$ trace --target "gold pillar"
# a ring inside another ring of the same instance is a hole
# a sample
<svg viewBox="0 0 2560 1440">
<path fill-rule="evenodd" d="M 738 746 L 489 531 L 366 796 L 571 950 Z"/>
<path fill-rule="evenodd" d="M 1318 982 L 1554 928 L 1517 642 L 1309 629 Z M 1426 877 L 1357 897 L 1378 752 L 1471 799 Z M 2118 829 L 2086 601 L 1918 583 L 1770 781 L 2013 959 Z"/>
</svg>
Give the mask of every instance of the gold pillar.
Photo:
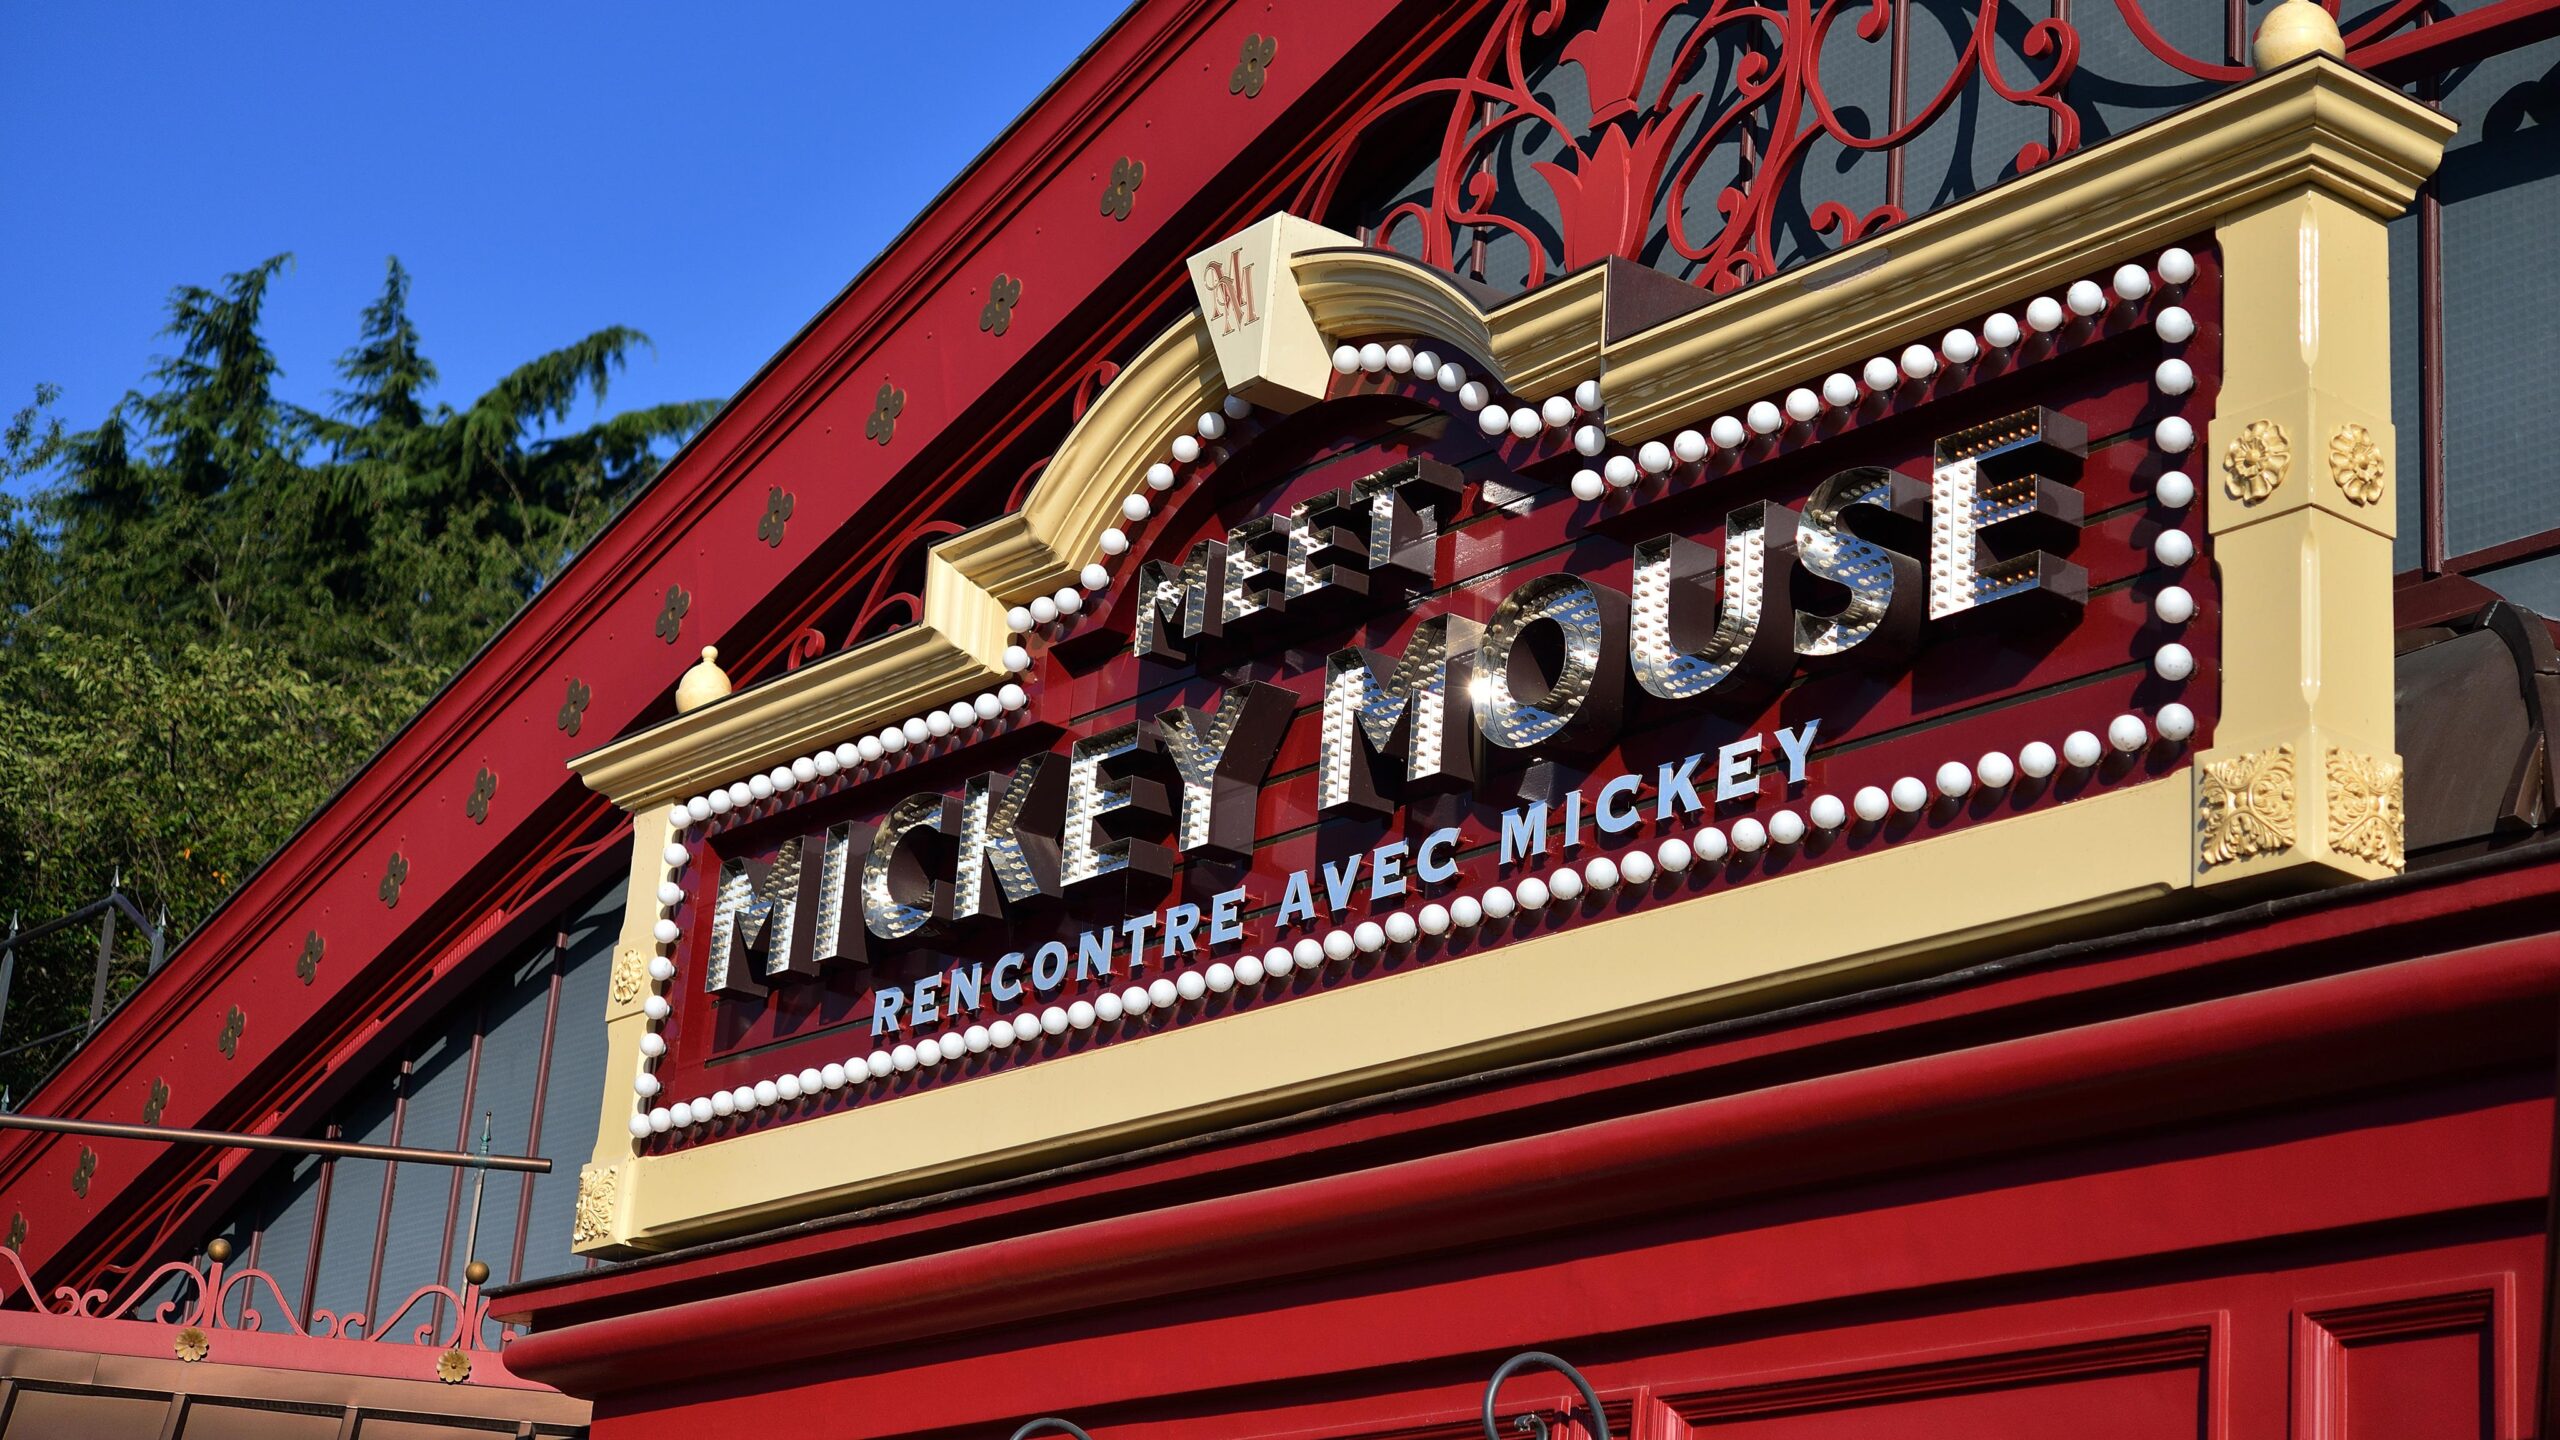
<svg viewBox="0 0 2560 1440">
<path fill-rule="evenodd" d="M 2211 748 L 2198 757 L 2198 884 L 2284 878 L 2296 883 L 2379 877 L 2402 869 L 2401 771 L 2394 740 L 2389 287 L 2386 208 L 2306 183 L 2267 196 L 2221 221 L 2224 373 L 2206 445 L 2193 457 L 2196 482 L 2209 492 L 2208 523 L 2224 604 L 2223 701 Z"/>
</svg>

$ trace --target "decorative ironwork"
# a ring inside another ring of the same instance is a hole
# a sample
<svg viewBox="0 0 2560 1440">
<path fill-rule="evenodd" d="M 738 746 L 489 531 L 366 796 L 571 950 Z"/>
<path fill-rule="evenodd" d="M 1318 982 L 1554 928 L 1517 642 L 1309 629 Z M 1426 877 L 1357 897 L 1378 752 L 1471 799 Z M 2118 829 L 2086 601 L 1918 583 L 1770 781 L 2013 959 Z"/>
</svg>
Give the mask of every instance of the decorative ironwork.
<svg viewBox="0 0 2560 1440">
<path fill-rule="evenodd" d="M 154 1077 L 141 1112 L 142 1124 L 156 1125 L 160 1122 L 171 1096 L 170 1088 L 164 1078 Z"/>
<path fill-rule="evenodd" d="M 2001 101 L 2045 112 L 2050 140 L 2022 144 L 2012 163 L 2027 172 L 2079 146 L 2080 121 L 2061 95 L 2078 62 L 2078 32 L 2052 17 L 2027 24 L 2018 49 L 2044 72 L 2014 84 L 1999 69 L 2001 0 L 1974 0 L 1975 22 L 1944 81 L 1898 121 L 1866 134 L 1846 121 L 1826 89 L 1821 68 L 1833 26 L 1852 6 L 1840 0 L 1710 0 L 1688 28 L 1669 38 L 1668 21 L 1699 9 L 1694 0 L 1612 0 L 1589 26 L 1561 41 L 1560 59 L 1580 71 L 1589 120 L 1576 128 L 1542 97 L 1556 77 L 1533 74 L 1528 52 L 1565 24 L 1564 0 L 1509 0 L 1460 75 L 1421 82 L 1368 105 L 1312 175 L 1292 210 L 1326 216 L 1369 135 L 1411 131 L 1410 107 L 1446 106 L 1427 198 L 1393 206 L 1376 227 L 1380 245 L 1412 226 L 1424 263 L 1455 270 L 1460 248 L 1498 231 L 1527 246 L 1526 284 L 1612 256 L 1642 258 L 1659 243 L 1697 267 L 1697 283 L 1722 292 L 1777 273 L 1779 228 L 1790 217 L 1810 146 L 1824 139 L 1854 153 L 1895 151 L 1948 115 L 1976 80 Z M 1554 240 L 1498 209 L 1497 148 L 1539 132 L 1562 144 L 1559 158 L 1529 162 L 1552 198 Z M 1849 244 L 1908 218 L 1891 202 L 1863 213 L 1827 200 L 1807 216 L 1813 231 Z M 1856 36 L 1869 44 L 1885 42 L 1902 9 L 1890 0 L 1868 0 L 1859 10 Z M 1732 54 L 1729 72 L 1713 94 L 1679 92 L 1714 55 Z M 1697 193 L 1704 174 L 1737 176 L 1710 197 Z M 1711 215 L 1710 228 L 1693 231 L 1691 216 Z"/>
<path fill-rule="evenodd" d="M 1240 95 L 1248 99 L 1258 97 L 1264 87 L 1268 68 L 1276 54 L 1277 44 L 1276 37 L 1250 33 L 1243 42 L 1238 63 L 1230 74 L 1229 89 L 1231 95 Z"/>
<path fill-rule="evenodd" d="M 297 975 L 306 986 L 315 983 L 317 971 L 325 951 L 325 940 L 316 930 L 312 930 L 307 933 L 294 967 Z"/>
<path fill-rule="evenodd" d="M 406 881 L 411 872 L 410 862 L 397 850 L 388 857 L 384 874 L 377 888 L 378 895 L 387 908 L 396 908 Z"/>
<path fill-rule="evenodd" d="M 236 1004 L 229 1007 L 217 1040 L 217 1047 L 227 1059 L 236 1059 L 240 1040 L 245 1030 L 245 1011 Z"/>
<path fill-rule="evenodd" d="M 666 589 L 661 610 L 654 623 L 654 633 L 664 642 L 672 645 L 679 640 L 683 621 L 689 612 L 692 596 L 680 584 L 672 583 Z"/>
<path fill-rule="evenodd" d="M 2330 849 L 2398 872 L 2405 867 L 2403 768 L 2398 757 L 2370 757 L 2331 747 L 2326 756 L 2327 808 L 2327 836 Z"/>
<path fill-rule="evenodd" d="M 785 673 L 795 671 L 804 663 L 817 658 L 825 652 L 825 635 L 814 627 L 804 627 L 786 648 L 783 656 Z"/>
<path fill-rule="evenodd" d="M 778 486 L 769 487 L 767 502 L 757 526 L 757 536 L 771 548 L 779 548 L 785 539 L 787 524 L 796 506 L 795 496 Z"/>
<path fill-rule="evenodd" d="M 1498 1368 L 1486 1388 L 1482 1410 L 1482 1425 L 1487 1440 L 1503 1440 L 1497 1421 L 1497 1397 L 1502 1384 L 1518 1371 L 1531 1366 L 1543 1367 L 1565 1377 L 1580 1395 L 1588 1409 L 1588 1424 L 1592 1440 L 1611 1440 L 1611 1431 L 1595 1390 L 1577 1368 L 1557 1356 L 1545 1352 L 1529 1351 L 1513 1355 Z M 1534 1436 L 1534 1440 L 1551 1440 L 1552 1428 L 1547 1412 L 1531 1411 L 1512 1418 L 1512 1429 L 1519 1434 Z M 1556 1413 L 1556 1420 L 1572 1419 L 1570 1411 Z"/>
<path fill-rule="evenodd" d="M 988 300 L 982 308 L 977 327 L 983 332 L 1001 337 L 1008 331 L 1013 308 L 1019 302 L 1023 289 L 1023 280 L 1000 272 L 991 283 Z"/>
<path fill-rule="evenodd" d="M 2115 6 L 2134 38 L 2152 56 L 2182 74 L 2207 81 L 2226 82 L 2246 81 L 2257 72 L 2249 64 L 2209 61 L 2184 53 L 2168 41 L 2145 14 L 2142 0 L 2115 0 Z M 2379 38 L 2405 23 L 2422 17 L 2427 0 L 2395 0 L 2352 29 L 2344 31 L 2343 40 L 2350 51 Z M 2340 10 L 2339 0 L 2320 0 L 2322 8 L 2335 18 Z"/>
<path fill-rule="evenodd" d="M 1076 1423 L 1059 1417 L 1050 1416 L 1037 1418 L 1026 1422 L 1013 1433 L 1009 1440 L 1026 1440 L 1033 1435 L 1051 1432 L 1065 1434 L 1076 1440 L 1092 1440 L 1090 1434 Z"/>
<path fill-rule="evenodd" d="M 83 1145 L 80 1149 L 71 1180 L 71 1187 L 78 1198 L 86 1199 L 97 1169 L 98 1155 L 90 1147 Z"/>
<path fill-rule="evenodd" d="M 907 398 L 906 393 L 891 382 L 884 380 L 875 395 L 875 404 L 865 423 L 864 433 L 867 437 L 884 446 L 892 442 L 898 417 L 902 414 Z"/>
<path fill-rule="evenodd" d="M 497 787 L 497 778 L 492 770 L 484 765 L 479 768 L 464 806 L 467 817 L 475 824 L 483 824 L 487 820 Z"/>
<path fill-rule="evenodd" d="M 1103 193 L 1100 205 L 1101 215 L 1116 220 L 1126 220 L 1132 212 L 1135 192 L 1143 182 L 1145 171 L 1144 163 L 1125 156 L 1115 160 L 1110 180 Z"/>
<path fill-rule="evenodd" d="M 2294 751 L 2290 744 L 2280 744 L 2266 751 L 2243 754 L 2206 764 L 2199 779 L 2200 862 L 2205 868 L 2291 848 L 2297 840 Z"/>
<path fill-rule="evenodd" d="M 576 737 L 582 727 L 584 712 L 592 700 L 592 690 L 583 681 L 573 677 L 567 681 L 564 701 L 556 715 L 556 727 L 568 736 Z"/>
<path fill-rule="evenodd" d="M 2386 459 L 2368 430 L 2360 424 L 2348 423 L 2333 435 L 2329 447 L 2329 467 L 2331 478 L 2349 502 L 2361 507 L 2378 503 L 2383 495 L 2386 473 Z"/>
<path fill-rule="evenodd" d="M 0 1308 L 22 1293 L 35 1312 L 68 1318 L 133 1321 L 173 1327 L 172 1345 L 181 1359 L 201 1359 L 209 1352 L 212 1333 L 230 1329 L 369 1343 L 400 1343 L 401 1325 L 415 1313 L 425 1318 L 406 1330 L 405 1343 L 447 1351 L 438 1364 L 441 1377 L 454 1384 L 469 1377 L 469 1357 L 494 1354 L 515 1332 L 491 1320 L 482 1288 L 489 1271 L 476 1260 L 467 1267 L 462 1288 L 433 1283 L 416 1290 L 378 1324 L 357 1311 L 342 1315 L 317 1307 L 300 1319 L 273 1277 L 262 1269 L 231 1267 L 232 1247 L 218 1239 L 208 1246 L 204 1264 L 178 1259 L 156 1267 L 122 1299 L 106 1288 L 55 1287 L 48 1298 L 35 1282 L 15 1243 L 0 1251 Z M 454 1353 L 466 1356 L 460 1377 L 444 1373 Z M 166 1287 L 172 1296 L 146 1308 L 146 1298 Z"/>
<path fill-rule="evenodd" d="M 2279 488 L 2289 473 L 2291 457 L 2290 439 L 2279 423 L 2264 419 L 2250 422 L 2227 446 L 2224 461 L 2226 492 L 2233 498 L 2252 505 L 2263 502 Z"/>
</svg>

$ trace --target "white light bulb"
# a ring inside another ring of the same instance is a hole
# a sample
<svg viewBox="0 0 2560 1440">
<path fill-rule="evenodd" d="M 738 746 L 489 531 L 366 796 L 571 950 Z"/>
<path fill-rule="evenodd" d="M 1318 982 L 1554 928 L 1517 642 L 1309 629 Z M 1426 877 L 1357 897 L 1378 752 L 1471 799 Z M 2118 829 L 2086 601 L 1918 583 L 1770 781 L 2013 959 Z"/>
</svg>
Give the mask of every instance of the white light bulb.
<svg viewBox="0 0 2560 1440">
<path fill-rule="evenodd" d="M 2148 727 L 2139 716 L 2128 713 L 2117 716 L 2110 722 L 2107 737 L 2109 745 L 2117 751 L 2129 754 L 2140 750 L 2148 744 L 2150 737 Z"/>
</svg>

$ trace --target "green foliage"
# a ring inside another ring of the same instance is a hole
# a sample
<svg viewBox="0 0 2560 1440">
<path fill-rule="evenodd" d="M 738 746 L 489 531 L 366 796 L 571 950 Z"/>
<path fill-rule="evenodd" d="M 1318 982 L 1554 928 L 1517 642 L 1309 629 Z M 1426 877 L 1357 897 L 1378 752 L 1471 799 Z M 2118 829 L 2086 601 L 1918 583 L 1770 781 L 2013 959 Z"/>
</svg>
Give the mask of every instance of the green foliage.
<svg viewBox="0 0 2560 1440">
<path fill-rule="evenodd" d="M 276 395 L 279 366 L 259 330 L 262 303 L 290 260 L 280 255 L 209 288 L 182 285 L 170 297 L 170 354 L 92 430 L 66 431 L 47 387 L 0 432 L 0 475 L 43 483 L 0 513 L 0 905 L 33 925 L 100 898 L 116 876 L 147 911 L 166 905 L 170 945 L 203 918 L 539 588 L 715 407 L 710 401 L 642 408 L 572 426 L 583 400 L 597 405 L 645 335 L 615 326 L 525 363 L 459 410 L 431 398 L 437 376 L 408 313 L 409 277 L 395 259 L 338 370 L 330 408 L 309 411 Z M 84 1022 L 99 932 L 90 927 L 20 947 L 0 1055 L 0 1082 L 21 1096 L 76 1040 L 14 1047 Z M 131 989 L 147 962 L 140 944 L 119 944 L 111 998 Z"/>
</svg>

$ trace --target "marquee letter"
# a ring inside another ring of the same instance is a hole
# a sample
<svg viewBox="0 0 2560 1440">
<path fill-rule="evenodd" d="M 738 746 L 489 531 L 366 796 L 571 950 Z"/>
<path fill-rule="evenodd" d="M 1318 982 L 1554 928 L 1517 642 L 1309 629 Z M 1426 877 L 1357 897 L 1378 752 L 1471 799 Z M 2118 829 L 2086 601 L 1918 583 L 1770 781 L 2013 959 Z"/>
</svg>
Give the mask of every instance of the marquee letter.
<svg viewBox="0 0 2560 1440">
<path fill-rule="evenodd" d="M 1929 512 L 1930 618 L 1943 620 L 1997 602 L 2030 595 L 2042 597 L 2026 605 L 2071 612 L 2086 604 L 2086 570 L 2034 545 L 2068 549 L 2084 518 L 2084 496 L 2072 486 L 2086 452 L 2085 424 L 2040 407 L 1940 439 L 1935 449 Z"/>
<path fill-rule="evenodd" d="M 1626 667 L 1627 600 L 1621 593 L 1567 574 L 1534 578 L 1511 591 L 1498 606 L 1475 653 L 1472 688 L 1478 698 L 1477 727 L 1487 743 L 1506 750 L 1525 751 L 1574 746 L 1606 732 L 1620 712 Z M 1543 643 L 1540 626 L 1553 631 L 1553 643 Z"/>
<path fill-rule="evenodd" d="M 1027 755 L 997 791 L 998 775 L 991 772 L 968 779 L 961 796 L 947 802 L 941 828 L 957 838 L 950 911 L 955 922 L 995 916 L 995 898 L 986 894 L 985 875 L 992 869 L 1003 902 L 1009 905 L 1059 893 L 1058 836 L 1064 813 L 1062 773 L 1050 755 Z"/>
<path fill-rule="evenodd" d="M 1357 646 L 1336 651 L 1328 659 L 1319 749 L 1318 792 L 1320 814 L 1360 811 L 1383 816 L 1393 812 L 1392 796 L 1406 786 L 1458 787 L 1475 779 L 1472 751 L 1465 737 L 1472 707 L 1464 679 L 1482 635 L 1478 625 L 1462 617 L 1444 614 L 1422 621 L 1399 659 Z M 1403 759 L 1400 778 L 1391 760 Z"/>
<path fill-rule="evenodd" d="M 1798 530 L 1795 513 L 1782 506 L 1758 501 L 1729 513 L 1725 521 L 1721 585 L 1715 577 L 1715 554 L 1681 536 L 1663 536 L 1640 543 L 1635 550 L 1629 650 L 1631 669 L 1643 692 L 1660 700 L 1684 700 L 1711 694 L 1748 704 L 1775 692 L 1791 673 L 1793 612 L 1787 580 L 1797 556 Z"/>
<path fill-rule="evenodd" d="M 1227 546 L 1222 539 L 1205 539 L 1194 544 L 1179 569 L 1160 560 L 1146 561 L 1139 569 L 1137 606 L 1132 625 L 1133 652 L 1138 658 L 1171 663 L 1185 659 L 1191 641 L 1221 635 L 1226 591 Z"/>
<path fill-rule="evenodd" d="M 1295 709 L 1291 696 L 1277 686 L 1247 681 L 1227 688 L 1214 712 L 1185 707 L 1166 710 L 1157 719 L 1157 735 L 1181 785 L 1173 842 L 1178 853 L 1205 852 L 1229 860 L 1249 857 L 1256 838 L 1256 796 Z"/>
<path fill-rule="evenodd" d="M 1157 760 L 1154 729 L 1132 723 L 1075 741 L 1070 750 L 1061 865 L 1061 885 L 1070 892 L 1084 891 L 1112 876 L 1133 874 L 1169 879 L 1171 861 L 1163 845 L 1131 836 L 1167 816 L 1163 782 L 1142 772 Z M 1097 839 L 1098 827 L 1116 837 L 1106 842 Z"/>
<path fill-rule="evenodd" d="M 879 825 L 863 864 L 860 884 L 866 930 L 883 939 L 900 939 L 922 931 L 936 920 L 948 890 L 934 879 L 928 855 L 932 837 L 942 834 L 944 797 L 918 794 L 899 801 Z"/>
<path fill-rule="evenodd" d="M 1882 467 L 1869 466 L 1840 471 L 1817 485 L 1805 504 L 1798 535 L 1798 560 L 1803 570 L 1848 592 L 1842 606 L 1830 615 L 1800 610 L 1795 621 L 1793 647 L 1798 655 L 1814 658 L 1836 657 L 1863 645 L 1878 659 L 1907 654 L 1916 640 L 1923 613 L 1921 564 L 1911 553 L 1859 537 L 1846 524 L 1850 512 L 1863 510 L 1894 528 L 1901 528 L 1895 507 L 1913 508 L 1924 491 L 1917 483 Z"/>
</svg>

